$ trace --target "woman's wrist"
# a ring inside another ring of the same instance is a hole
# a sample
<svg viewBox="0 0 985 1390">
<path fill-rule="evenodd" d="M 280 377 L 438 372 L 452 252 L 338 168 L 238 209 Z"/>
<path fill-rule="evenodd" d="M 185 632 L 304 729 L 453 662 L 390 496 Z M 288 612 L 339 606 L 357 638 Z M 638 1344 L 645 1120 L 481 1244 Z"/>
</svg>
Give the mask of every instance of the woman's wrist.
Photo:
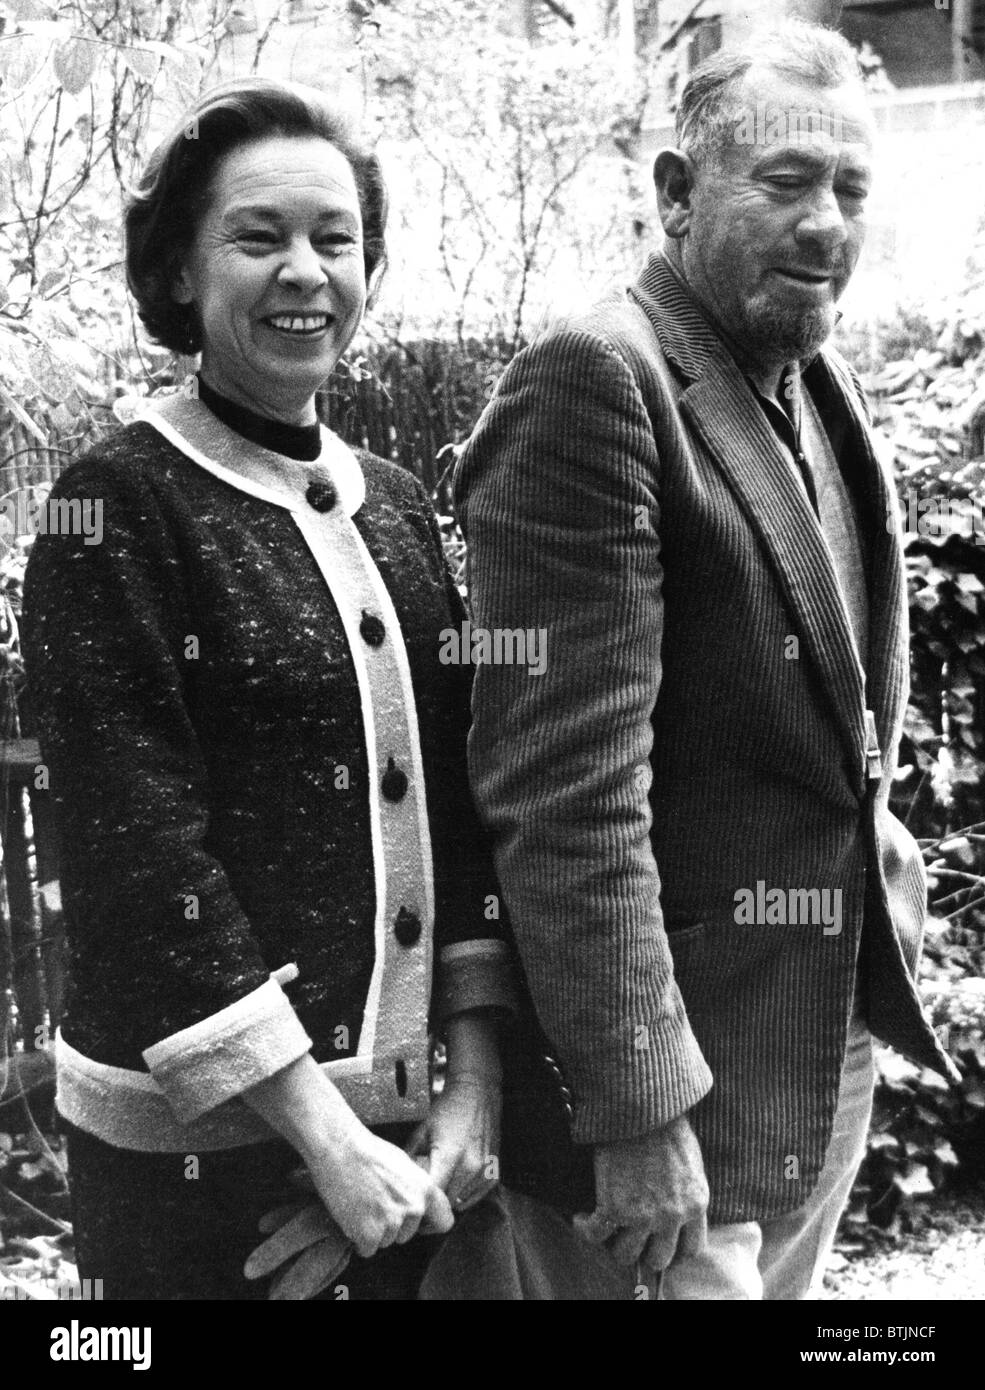
<svg viewBox="0 0 985 1390">
<path fill-rule="evenodd" d="M 366 1129 L 338 1090 L 308 1053 L 273 1076 L 242 1093 L 242 1100 L 258 1113 L 307 1160 L 312 1155 L 343 1155 Z"/>
</svg>

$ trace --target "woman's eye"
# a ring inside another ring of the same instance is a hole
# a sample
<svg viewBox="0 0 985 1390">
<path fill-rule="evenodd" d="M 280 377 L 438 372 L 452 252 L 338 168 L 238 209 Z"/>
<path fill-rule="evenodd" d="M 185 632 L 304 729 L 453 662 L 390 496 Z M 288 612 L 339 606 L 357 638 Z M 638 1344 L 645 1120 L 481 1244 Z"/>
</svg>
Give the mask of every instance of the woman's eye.
<svg viewBox="0 0 985 1390">
<path fill-rule="evenodd" d="M 333 252 L 338 252 L 355 245 L 356 241 L 355 237 L 346 233 L 333 233 L 319 238 L 319 245 Z"/>
<path fill-rule="evenodd" d="M 248 229 L 238 234 L 237 239 L 240 243 L 249 246 L 262 246 L 274 244 L 277 239 L 275 234 L 269 230 L 257 229 Z"/>
</svg>

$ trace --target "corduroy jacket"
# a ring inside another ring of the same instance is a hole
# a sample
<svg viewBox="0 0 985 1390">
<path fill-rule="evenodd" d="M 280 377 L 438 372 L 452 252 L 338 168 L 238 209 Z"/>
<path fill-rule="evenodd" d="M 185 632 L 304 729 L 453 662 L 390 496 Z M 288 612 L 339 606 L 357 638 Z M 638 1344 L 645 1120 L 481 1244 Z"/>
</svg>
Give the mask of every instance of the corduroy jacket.
<svg viewBox="0 0 985 1390">
<path fill-rule="evenodd" d="M 871 447 L 862 390 L 839 355 L 826 349 L 803 367 L 803 381 L 825 418 L 835 455 L 859 503 L 867 557 L 871 642 L 863 676 L 830 555 L 817 519 L 747 379 L 662 255 L 654 255 L 635 286 L 552 328 L 510 364 L 460 461 L 455 495 L 468 546 L 473 624 L 480 629 L 545 629 L 547 669 L 538 677 L 515 665 L 482 663 L 476 671 L 469 764 L 477 803 L 494 837 L 497 867 L 534 1001 L 573 1093 L 575 1140 L 596 1142 L 632 1137 L 689 1111 L 705 1154 L 713 1222 L 761 1219 L 801 1206 L 814 1186 L 829 1142 L 857 973 L 871 1031 L 915 1060 L 949 1074 L 950 1064 L 921 1013 L 914 982 L 925 916 L 925 879 L 918 847 L 887 806 L 908 686 L 907 617 L 895 494 Z"/>
<path fill-rule="evenodd" d="M 60 828 L 60 869 L 71 954 L 70 995 L 60 1043 L 59 1106 L 74 1123 L 126 1148 L 196 1150 L 270 1137 L 238 1095 L 310 1049 L 369 1124 L 412 1119 L 428 1106 L 428 1029 L 463 1008 L 512 1007 L 507 946 L 485 903 L 494 889 L 488 852 L 470 802 L 465 761 L 468 668 L 439 663 L 440 635 L 463 615 L 426 497 L 408 473 L 366 453 L 355 455 L 326 430 L 320 460 L 307 465 L 248 443 L 198 402 L 178 395 L 144 407 L 142 416 L 62 474 L 53 498 L 101 505 L 102 538 L 56 532 L 37 537 L 26 575 L 24 616 L 28 677 Z"/>
</svg>

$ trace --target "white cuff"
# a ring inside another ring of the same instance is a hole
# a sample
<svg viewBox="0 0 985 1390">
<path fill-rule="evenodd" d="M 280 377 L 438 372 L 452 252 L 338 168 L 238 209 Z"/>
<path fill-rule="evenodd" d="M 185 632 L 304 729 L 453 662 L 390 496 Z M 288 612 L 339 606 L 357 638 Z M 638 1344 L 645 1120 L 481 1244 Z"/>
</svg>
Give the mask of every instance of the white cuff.
<svg viewBox="0 0 985 1390">
<path fill-rule="evenodd" d="M 275 976 L 252 992 L 210 1016 L 145 1049 L 142 1056 L 180 1122 L 186 1124 L 273 1075 L 308 1052 L 312 1044 Z"/>
</svg>

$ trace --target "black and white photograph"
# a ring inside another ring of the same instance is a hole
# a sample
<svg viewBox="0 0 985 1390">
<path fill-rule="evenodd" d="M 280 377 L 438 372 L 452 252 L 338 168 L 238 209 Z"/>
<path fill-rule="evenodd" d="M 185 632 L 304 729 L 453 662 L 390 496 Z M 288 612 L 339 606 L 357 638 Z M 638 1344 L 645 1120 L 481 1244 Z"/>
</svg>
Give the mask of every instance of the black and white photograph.
<svg viewBox="0 0 985 1390">
<path fill-rule="evenodd" d="M 754 1326 L 762 1366 L 943 1364 L 973 1349 L 972 1321 L 949 1305 L 985 1300 L 985 0 L 0 0 L 0 1291 L 5 1341 L 26 1376 L 66 1361 L 164 1373 L 197 1328 L 220 1325 L 229 1368 L 248 1368 L 266 1316 L 164 1305 L 270 1302 L 784 1302 L 801 1308 L 700 1319 L 657 1309 L 654 1336 L 707 1337 L 712 1357 Z M 290 1335 L 302 1360 L 318 1324 L 303 1320 Z"/>
</svg>

